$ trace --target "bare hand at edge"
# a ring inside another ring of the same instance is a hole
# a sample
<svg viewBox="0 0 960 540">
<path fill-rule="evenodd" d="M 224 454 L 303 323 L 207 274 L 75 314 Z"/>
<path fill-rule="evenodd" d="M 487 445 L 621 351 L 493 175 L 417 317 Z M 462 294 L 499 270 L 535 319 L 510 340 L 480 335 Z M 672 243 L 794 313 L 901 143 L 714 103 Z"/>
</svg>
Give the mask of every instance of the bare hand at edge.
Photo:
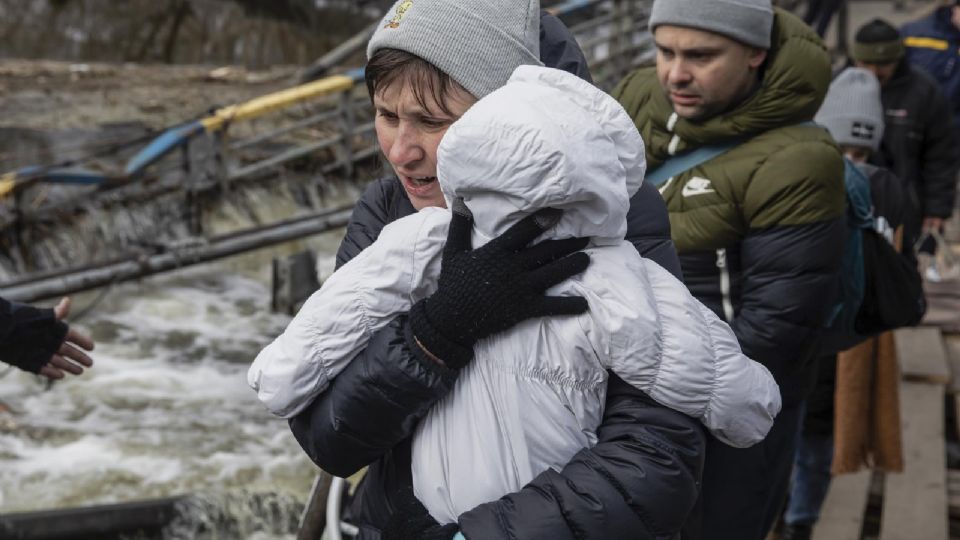
<svg viewBox="0 0 960 540">
<path fill-rule="evenodd" d="M 93 366 L 93 360 L 83 351 L 92 351 L 94 347 L 93 339 L 69 327 L 64 341 L 58 350 L 51 358 L 48 363 L 41 368 L 40 374 L 52 380 L 63 379 L 66 373 L 74 375 L 79 375 L 83 373 L 83 368 Z M 68 316 L 72 300 L 68 297 L 64 297 L 54 309 L 55 315 L 58 320 L 63 320 Z"/>
</svg>

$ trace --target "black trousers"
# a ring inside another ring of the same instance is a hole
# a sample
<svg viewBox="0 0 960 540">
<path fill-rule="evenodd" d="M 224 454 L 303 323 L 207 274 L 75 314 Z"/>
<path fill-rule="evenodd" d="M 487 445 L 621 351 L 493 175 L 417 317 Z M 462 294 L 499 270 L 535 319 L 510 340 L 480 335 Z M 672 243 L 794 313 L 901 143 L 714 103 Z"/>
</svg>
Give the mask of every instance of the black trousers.
<svg viewBox="0 0 960 540">
<path fill-rule="evenodd" d="M 735 449 L 709 436 L 700 499 L 681 536 L 685 540 L 763 540 L 773 525 L 785 501 L 801 423 L 801 404 L 786 406 L 776 418 L 773 427 L 765 440 L 748 449 Z"/>
<path fill-rule="evenodd" d="M 813 26 L 819 35 L 823 38 L 832 19 L 844 0 L 809 0 L 806 15 L 805 13 L 804 20 L 808 25 Z"/>
</svg>

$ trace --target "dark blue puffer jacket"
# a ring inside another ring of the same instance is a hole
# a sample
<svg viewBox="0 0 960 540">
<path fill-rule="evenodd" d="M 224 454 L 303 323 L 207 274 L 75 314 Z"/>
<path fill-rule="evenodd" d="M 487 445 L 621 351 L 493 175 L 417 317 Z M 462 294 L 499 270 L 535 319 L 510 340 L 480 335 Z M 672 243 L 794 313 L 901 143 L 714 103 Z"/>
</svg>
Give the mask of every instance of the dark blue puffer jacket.
<svg viewBox="0 0 960 540">
<path fill-rule="evenodd" d="M 545 471 L 520 491 L 460 515 L 459 525 L 468 539 L 618 539 L 663 540 L 675 537 L 697 499 L 705 449 L 705 435 L 696 420 L 662 406 L 612 374 L 609 378 L 606 407 L 596 446 L 579 452 L 562 471 Z M 406 321 L 402 316 L 373 336 L 367 349 L 354 359 L 323 394 L 289 423 L 296 438 L 314 462 L 329 473 L 345 477 L 369 465 L 349 511 L 351 522 L 359 526 L 362 540 L 377 540 L 397 507 L 404 503 L 396 498 L 404 486 L 411 486 L 409 439 L 426 412 L 452 389 L 457 374 L 422 361 L 407 348 L 404 333 Z M 415 212 L 398 180 L 391 176 L 372 182 L 355 207 L 337 256 L 337 266 L 343 265 L 375 241 L 384 225 Z M 627 237 L 641 253 L 680 277 L 680 267 L 671 238 L 666 207 L 656 189 L 646 183 L 631 201 Z M 541 24 L 541 52 L 544 62 L 589 77 L 582 54 L 563 24 L 545 14 Z"/>
<path fill-rule="evenodd" d="M 960 31 L 951 21 L 953 6 L 946 6 L 938 9 L 925 18 L 906 24 L 901 31 L 907 50 L 907 59 L 913 65 L 919 67 L 931 75 L 938 83 L 951 104 L 954 129 L 960 134 Z"/>
</svg>

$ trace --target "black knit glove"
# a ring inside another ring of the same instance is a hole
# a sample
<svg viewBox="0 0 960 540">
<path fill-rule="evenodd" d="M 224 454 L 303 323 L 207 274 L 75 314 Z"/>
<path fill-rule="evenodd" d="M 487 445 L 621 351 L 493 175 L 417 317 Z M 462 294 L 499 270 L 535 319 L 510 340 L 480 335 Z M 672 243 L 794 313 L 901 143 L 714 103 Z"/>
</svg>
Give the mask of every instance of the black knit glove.
<svg viewBox="0 0 960 540">
<path fill-rule="evenodd" d="M 447 241 L 443 253 L 437 291 L 431 296 L 414 304 L 410 312 L 410 328 L 413 338 L 422 348 L 451 368 L 460 369 L 473 358 L 473 345 L 480 339 L 509 328 L 526 319 L 549 316 L 582 314 L 589 309 L 586 300 L 580 296 L 552 297 L 543 295 L 546 289 L 584 271 L 589 264 L 589 255 L 579 251 L 587 245 L 588 240 L 578 238 L 545 241 L 527 248 L 530 242 L 556 223 L 561 211 L 545 209 L 523 219 L 497 238 L 480 248 L 471 251 L 472 214 L 460 199 L 454 203 Z"/>
</svg>

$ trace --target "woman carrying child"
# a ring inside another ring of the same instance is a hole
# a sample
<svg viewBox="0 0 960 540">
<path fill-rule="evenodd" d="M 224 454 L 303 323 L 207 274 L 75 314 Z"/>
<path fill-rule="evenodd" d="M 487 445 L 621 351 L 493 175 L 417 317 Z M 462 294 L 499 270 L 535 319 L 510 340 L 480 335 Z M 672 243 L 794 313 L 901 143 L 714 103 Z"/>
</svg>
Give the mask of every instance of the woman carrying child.
<svg viewBox="0 0 960 540">
<path fill-rule="evenodd" d="M 441 142 L 448 128 L 478 101 L 504 85 L 517 67 L 538 65 L 539 3 L 418 1 L 392 12 L 370 42 L 367 78 L 377 115 L 377 138 L 397 177 L 374 183 L 358 206 L 342 252 L 354 260 L 336 273 L 281 337 L 257 358 L 250 380 L 273 411 L 294 416 L 290 424 L 304 448 L 322 468 L 344 477 L 373 462 L 354 500 L 352 519 L 361 526 L 361 538 L 378 538 L 400 528 L 413 537 L 451 538 L 457 531 L 469 538 L 654 538 L 675 535 L 693 504 L 702 460 L 703 435 L 688 417 L 662 406 L 664 402 L 693 416 L 736 445 L 761 439 L 780 403 L 770 374 L 741 355 L 730 330 L 691 298 L 679 282 L 623 241 L 634 222 L 626 209 L 644 195 L 642 142 L 620 106 L 585 83 L 549 70 L 528 67 L 517 71 L 518 94 L 502 93 L 476 112 L 449 147 L 449 176 L 443 176 Z M 497 153 L 497 136 L 469 137 L 470 129 L 488 129 L 500 119 L 505 153 Z M 599 259 L 578 279 L 588 264 L 581 232 L 594 236 L 588 252 Z M 548 113 L 553 103 L 579 117 L 557 120 Z M 411 512 L 410 495 L 415 491 L 431 512 Z M 521 108 L 502 111 L 513 97 L 525 99 Z M 448 180 L 453 209 L 447 212 L 443 182 Z M 704 386 L 671 386 L 671 381 L 703 381 Z M 279 396 L 274 382 L 285 379 L 290 383 Z M 549 228 L 548 240 L 526 247 Z M 663 212 L 647 198 L 654 216 Z M 633 279 L 614 283 L 609 275 Z"/>
</svg>

